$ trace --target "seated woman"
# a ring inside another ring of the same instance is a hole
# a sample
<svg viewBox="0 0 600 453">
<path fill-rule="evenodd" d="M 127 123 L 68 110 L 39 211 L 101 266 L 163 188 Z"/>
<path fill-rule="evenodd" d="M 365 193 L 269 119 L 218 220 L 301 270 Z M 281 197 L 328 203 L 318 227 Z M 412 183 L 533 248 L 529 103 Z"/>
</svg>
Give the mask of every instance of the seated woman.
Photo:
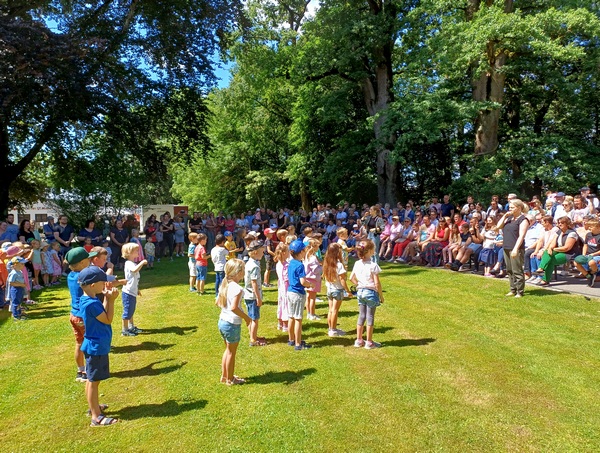
<svg viewBox="0 0 600 453">
<path fill-rule="evenodd" d="M 536 242 L 534 251 L 530 257 L 530 269 L 536 270 L 540 268 L 540 263 L 544 252 L 546 251 L 550 244 L 555 238 L 559 230 L 553 226 L 553 217 L 550 215 L 545 215 L 541 221 L 544 231 Z M 525 282 L 539 284 L 542 280 L 540 276 L 533 273 L 530 278 Z"/>
<path fill-rule="evenodd" d="M 405 259 L 408 264 L 416 264 L 421 263 L 419 256 L 420 254 L 429 242 L 432 236 L 431 232 L 429 230 L 427 225 L 424 223 L 418 228 L 418 232 L 415 236 L 416 240 L 412 241 L 408 246 L 405 252 L 406 257 Z M 424 219 L 429 220 L 429 216 L 425 216 Z"/>
<path fill-rule="evenodd" d="M 591 219 L 585 222 L 585 224 L 587 231 L 584 241 L 582 254 L 576 257 L 575 258 L 575 264 L 580 273 L 581 276 L 586 278 L 588 282 L 588 286 L 593 287 L 598 269 L 598 263 L 600 263 L 600 222 L 595 219 Z"/>
<path fill-rule="evenodd" d="M 404 228 L 401 235 L 397 240 L 392 253 L 392 257 L 396 257 L 396 263 L 405 263 L 410 259 L 407 252 L 410 245 L 414 243 L 414 247 L 416 247 L 416 240 L 418 236 L 420 230 L 420 226 L 416 222 L 411 225 L 410 223 L 410 219 L 405 219 L 404 224 L 405 222 Z"/>
<path fill-rule="evenodd" d="M 383 218 L 384 223 L 384 227 L 379 237 L 380 238 L 379 257 L 380 260 L 384 260 L 388 249 L 391 235 L 391 229 L 392 223 L 388 222 L 387 216 Z"/>
<path fill-rule="evenodd" d="M 392 219 L 389 230 L 390 231 L 388 240 L 387 240 L 384 245 L 383 241 L 380 250 L 380 255 L 382 259 L 385 259 L 392 254 L 392 258 L 388 261 L 392 262 L 394 260 L 393 255 L 393 250 L 395 246 L 396 242 L 401 235 L 404 229 L 402 225 L 399 220 L 399 216 L 393 216 Z"/>
<path fill-rule="evenodd" d="M 458 253 L 458 249 L 460 248 L 462 240 L 460 235 L 459 224 L 456 222 L 451 225 L 450 230 L 450 235 L 449 242 L 448 246 L 444 247 L 442 251 L 443 264 L 445 265 L 452 262 L 454 259 L 455 253 Z M 459 214 L 455 214 L 455 219 L 457 215 L 458 215 L 460 221 L 460 214 Z"/>
<path fill-rule="evenodd" d="M 486 219 L 484 229 L 482 232 L 483 238 L 484 238 L 479 260 L 484 263 L 484 277 L 495 277 L 490 271 L 497 264 L 497 253 L 495 253 L 495 244 L 498 233 L 495 228 L 497 221 L 491 216 Z"/>
<path fill-rule="evenodd" d="M 438 267 L 442 265 L 442 250 L 449 244 L 450 232 L 449 222 L 451 218 L 447 217 L 440 217 L 434 236 L 423 250 L 424 261 L 426 261 L 428 267 Z"/>
<path fill-rule="evenodd" d="M 559 233 L 554 238 L 542 256 L 539 269 L 536 273 L 543 273 L 542 281 L 538 284 L 541 286 L 548 286 L 551 280 L 552 274 L 556 266 L 564 264 L 573 256 L 581 254 L 581 249 L 578 236 L 576 232 L 572 227 L 572 220 L 567 216 L 563 216 L 558 219 L 558 223 Z"/>
</svg>

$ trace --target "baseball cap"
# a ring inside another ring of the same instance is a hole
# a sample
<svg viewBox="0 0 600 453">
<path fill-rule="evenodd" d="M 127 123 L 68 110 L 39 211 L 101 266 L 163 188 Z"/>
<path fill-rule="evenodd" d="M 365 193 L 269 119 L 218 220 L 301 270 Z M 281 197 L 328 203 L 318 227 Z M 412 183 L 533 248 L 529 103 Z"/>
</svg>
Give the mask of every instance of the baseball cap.
<svg viewBox="0 0 600 453">
<path fill-rule="evenodd" d="M 563 192 L 558 192 L 556 195 L 556 196 L 561 197 L 565 197 L 565 193 Z"/>
<path fill-rule="evenodd" d="M 28 262 L 28 260 L 24 258 L 17 256 L 15 256 L 10 260 L 12 264 L 16 264 L 19 263 L 24 264 Z"/>
<path fill-rule="evenodd" d="M 263 247 L 264 246 L 264 242 L 260 240 L 254 240 L 249 244 L 248 249 L 250 251 L 254 251 L 259 249 Z"/>
<path fill-rule="evenodd" d="M 297 239 L 298 240 L 294 240 L 289 246 L 289 249 L 291 252 L 296 254 L 301 252 L 301 251 L 305 249 L 306 245 L 301 241 Z"/>
<path fill-rule="evenodd" d="M 224 234 L 224 236 L 228 237 L 232 236 L 232 233 L 229 231 L 225 231 Z"/>
<path fill-rule="evenodd" d="M 65 256 L 65 260 L 66 260 L 68 264 L 73 265 L 77 264 L 85 259 L 91 258 L 97 256 L 97 252 L 92 252 L 88 253 L 83 247 L 78 247 L 73 249 L 69 250 Z"/>
<path fill-rule="evenodd" d="M 583 186 L 585 187 L 580 188 L 580 192 L 585 191 L 590 191 L 590 188 L 587 186 Z"/>
<path fill-rule="evenodd" d="M 101 282 L 110 282 L 115 281 L 115 276 L 111 275 L 107 275 L 103 270 L 96 266 L 89 266 L 80 272 L 78 278 L 78 283 L 82 286 L 90 285 L 94 283 Z"/>
<path fill-rule="evenodd" d="M 46 218 L 46 220 L 54 220 L 54 216 L 50 215 L 49 214 Z"/>
<path fill-rule="evenodd" d="M 255 231 L 250 231 L 249 230 L 248 235 L 255 236 L 253 237 L 257 238 L 259 237 L 259 233 Z"/>
<path fill-rule="evenodd" d="M 267 237 L 271 235 L 276 231 L 270 228 L 266 228 L 264 231 L 265 236 L 267 236 Z"/>
</svg>

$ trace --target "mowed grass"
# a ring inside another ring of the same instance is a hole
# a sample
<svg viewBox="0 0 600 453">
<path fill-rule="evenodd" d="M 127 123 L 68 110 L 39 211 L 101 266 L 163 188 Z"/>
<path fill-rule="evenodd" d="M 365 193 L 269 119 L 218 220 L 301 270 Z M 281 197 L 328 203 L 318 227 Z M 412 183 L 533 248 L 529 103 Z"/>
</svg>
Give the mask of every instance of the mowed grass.
<svg viewBox="0 0 600 453">
<path fill-rule="evenodd" d="M 249 380 L 245 386 L 228 387 L 219 383 L 223 344 L 216 327 L 219 311 L 213 304 L 213 290 L 204 298 L 188 292 L 186 262 L 182 259 L 157 264 L 155 271 L 143 271 L 136 320 L 145 333 L 135 337 L 120 337 L 121 302 L 117 298 L 111 364 L 112 378 L 100 384 L 101 402 L 111 405 L 106 414 L 120 418 L 120 424 L 105 428 L 89 428 L 83 384 L 74 382 L 73 338 L 68 320 L 69 302 L 65 286 L 34 295 L 40 304 L 30 310 L 29 321 L 14 323 L 4 311 L 0 319 L 0 444 L 4 451 L 476 451 L 597 451 L 600 447 L 598 398 L 600 351 L 600 301 L 528 288 L 525 299 L 506 299 L 507 282 L 438 270 L 384 265 L 382 279 L 386 300 L 376 313 L 374 338 L 384 344 L 380 350 L 354 349 L 357 300 L 344 301 L 339 319 L 340 327 L 350 333 L 345 337 L 327 338 L 325 320 L 304 322 L 304 336 L 315 348 L 298 353 L 286 345 L 287 337 L 276 330 L 276 288 L 266 290 L 259 334 L 268 338 L 268 346 L 249 348 L 247 331 L 243 329 L 235 373 Z M 317 314 L 326 315 L 326 303 L 318 305 Z"/>
</svg>

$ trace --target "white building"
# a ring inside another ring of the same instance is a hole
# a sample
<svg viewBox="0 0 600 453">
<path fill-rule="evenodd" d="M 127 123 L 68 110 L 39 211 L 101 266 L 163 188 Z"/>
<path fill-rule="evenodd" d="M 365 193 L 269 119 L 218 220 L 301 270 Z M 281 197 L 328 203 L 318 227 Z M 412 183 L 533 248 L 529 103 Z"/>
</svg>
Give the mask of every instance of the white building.
<svg viewBox="0 0 600 453">
<path fill-rule="evenodd" d="M 14 223 L 18 225 L 23 219 L 30 220 L 34 220 L 37 225 L 42 225 L 46 223 L 48 215 L 52 215 L 55 219 L 56 222 L 58 218 L 58 213 L 49 205 L 39 202 L 38 202 L 30 206 L 27 206 L 21 214 L 16 210 L 9 210 L 9 214 L 13 214 L 15 218 Z"/>
</svg>

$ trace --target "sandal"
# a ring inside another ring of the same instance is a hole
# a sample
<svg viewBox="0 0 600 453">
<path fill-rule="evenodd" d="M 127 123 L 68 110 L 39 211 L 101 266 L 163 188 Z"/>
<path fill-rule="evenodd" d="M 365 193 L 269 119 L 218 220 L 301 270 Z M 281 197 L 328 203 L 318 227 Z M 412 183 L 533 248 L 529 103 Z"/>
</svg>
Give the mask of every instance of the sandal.
<svg viewBox="0 0 600 453">
<path fill-rule="evenodd" d="M 99 405 L 101 412 L 102 412 L 109 408 L 108 404 L 101 404 Z M 91 411 L 89 408 L 87 411 L 87 416 L 92 416 Z M 102 413 L 101 415 L 103 415 Z"/>
<path fill-rule="evenodd" d="M 112 425 L 117 423 L 119 419 L 103 416 L 105 415 L 100 415 L 97 420 L 92 420 L 90 426 L 91 427 L 103 427 Z"/>
<path fill-rule="evenodd" d="M 264 346 L 267 344 L 265 340 L 263 339 L 256 339 L 258 340 L 254 342 L 250 342 L 249 345 L 250 347 L 259 346 Z"/>
<path fill-rule="evenodd" d="M 231 381 L 228 381 L 227 384 L 229 386 L 237 385 L 241 385 L 245 383 L 246 382 L 245 379 L 240 378 L 236 376 L 233 377 L 235 378 Z"/>
</svg>

